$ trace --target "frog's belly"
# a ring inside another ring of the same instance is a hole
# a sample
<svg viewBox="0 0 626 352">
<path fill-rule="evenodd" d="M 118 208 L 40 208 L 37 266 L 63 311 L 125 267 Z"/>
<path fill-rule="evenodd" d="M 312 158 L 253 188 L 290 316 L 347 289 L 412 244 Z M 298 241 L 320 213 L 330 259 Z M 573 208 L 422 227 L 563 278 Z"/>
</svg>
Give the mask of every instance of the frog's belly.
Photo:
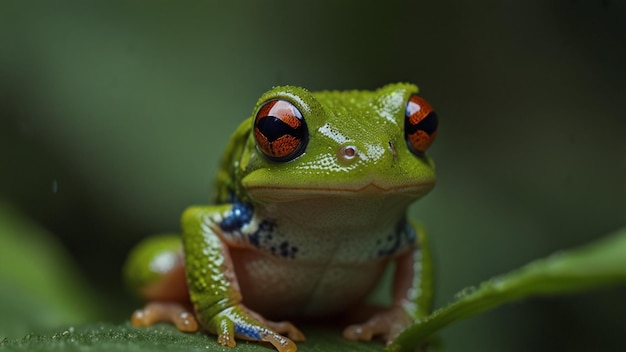
<svg viewBox="0 0 626 352">
<path fill-rule="evenodd" d="M 379 280 L 385 268 L 386 261 L 378 261 L 370 263 L 351 263 L 331 262 L 327 264 L 279 258 L 249 249 L 230 249 L 245 305 L 269 318 L 280 319 L 299 317 L 316 317 L 333 315 L 343 312 L 357 304 L 369 293 Z"/>
</svg>

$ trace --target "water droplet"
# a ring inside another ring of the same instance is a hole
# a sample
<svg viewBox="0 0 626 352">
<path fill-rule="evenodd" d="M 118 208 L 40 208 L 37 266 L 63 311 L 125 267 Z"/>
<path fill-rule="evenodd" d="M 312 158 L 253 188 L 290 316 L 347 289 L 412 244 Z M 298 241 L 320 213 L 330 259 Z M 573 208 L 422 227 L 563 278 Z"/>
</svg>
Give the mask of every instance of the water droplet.
<svg viewBox="0 0 626 352">
<path fill-rule="evenodd" d="M 454 295 L 455 299 L 461 299 L 473 293 L 477 290 L 476 287 L 471 286 L 463 289 L 459 292 Z"/>
</svg>

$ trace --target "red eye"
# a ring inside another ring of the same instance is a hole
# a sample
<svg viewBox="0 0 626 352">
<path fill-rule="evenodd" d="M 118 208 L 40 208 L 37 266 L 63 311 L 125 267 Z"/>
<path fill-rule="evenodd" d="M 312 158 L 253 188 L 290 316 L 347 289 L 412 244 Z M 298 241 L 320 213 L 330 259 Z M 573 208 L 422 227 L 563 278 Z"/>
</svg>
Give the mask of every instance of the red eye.
<svg viewBox="0 0 626 352">
<path fill-rule="evenodd" d="M 437 133 L 438 121 L 438 117 L 428 102 L 419 96 L 412 95 L 406 105 L 405 118 L 405 137 L 408 147 L 414 154 L 419 155 L 424 153 L 435 139 Z"/>
<path fill-rule="evenodd" d="M 299 156 L 304 152 L 308 139 L 308 131 L 305 121 L 300 112 L 292 103 L 284 100 L 275 99 L 265 102 L 260 108 L 256 116 L 254 124 L 254 133 L 258 149 L 269 159 L 283 162 L 292 160 Z"/>
</svg>

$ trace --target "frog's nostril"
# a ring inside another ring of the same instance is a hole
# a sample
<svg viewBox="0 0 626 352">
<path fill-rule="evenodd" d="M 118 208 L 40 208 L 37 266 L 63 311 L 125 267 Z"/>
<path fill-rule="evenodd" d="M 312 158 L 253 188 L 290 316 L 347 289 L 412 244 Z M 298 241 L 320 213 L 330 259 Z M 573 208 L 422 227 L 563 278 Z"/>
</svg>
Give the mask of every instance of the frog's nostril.
<svg viewBox="0 0 626 352">
<path fill-rule="evenodd" d="M 393 156 L 395 157 L 397 154 L 395 147 L 395 146 L 392 141 L 389 141 L 388 144 L 390 150 Z"/>
<path fill-rule="evenodd" d="M 358 157 L 358 152 L 356 147 L 352 145 L 348 145 L 339 148 L 337 154 L 339 160 L 343 162 L 349 162 Z"/>
</svg>

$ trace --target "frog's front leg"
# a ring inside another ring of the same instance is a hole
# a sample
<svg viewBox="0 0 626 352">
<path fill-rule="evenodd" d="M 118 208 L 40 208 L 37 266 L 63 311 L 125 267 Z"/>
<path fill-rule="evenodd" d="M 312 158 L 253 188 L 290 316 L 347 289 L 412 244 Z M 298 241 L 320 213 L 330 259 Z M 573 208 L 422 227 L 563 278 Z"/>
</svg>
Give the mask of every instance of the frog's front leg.
<svg viewBox="0 0 626 352">
<path fill-rule="evenodd" d="M 235 337 L 247 340 L 270 342 L 279 352 L 293 352 L 297 350 L 295 343 L 291 340 L 304 341 L 304 335 L 289 322 L 270 322 L 241 304 L 242 297 L 226 241 L 220 236 L 222 231 L 218 222 L 232 214 L 232 205 L 224 206 L 193 207 L 186 210 L 182 218 L 183 238 L 187 281 L 190 297 L 199 322 L 209 331 L 218 335 L 218 342 L 224 346 L 235 347 Z M 284 338 L 281 333 L 288 335 Z"/>
<path fill-rule="evenodd" d="M 376 314 L 363 323 L 348 326 L 343 332 L 344 339 L 353 340 L 369 341 L 375 336 L 383 336 L 388 344 L 403 330 L 415 321 L 425 318 L 429 314 L 432 307 L 433 285 L 432 259 L 426 235 L 422 228 L 412 224 L 411 228 L 417 233 L 418 243 L 409 250 L 398 256 L 395 261 L 396 265 L 393 287 L 393 306 Z"/>
</svg>

